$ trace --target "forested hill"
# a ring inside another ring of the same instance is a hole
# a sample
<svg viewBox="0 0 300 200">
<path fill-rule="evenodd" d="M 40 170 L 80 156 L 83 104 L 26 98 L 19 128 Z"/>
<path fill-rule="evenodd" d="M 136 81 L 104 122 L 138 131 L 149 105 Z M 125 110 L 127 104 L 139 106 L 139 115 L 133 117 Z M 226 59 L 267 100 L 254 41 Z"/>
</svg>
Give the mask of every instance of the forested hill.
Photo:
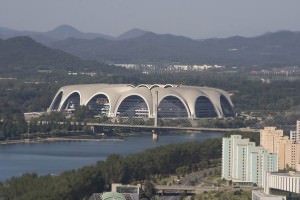
<svg viewBox="0 0 300 200">
<path fill-rule="evenodd" d="M 265 34 L 255 37 L 245 37 L 237 36 L 225 38 L 216 38 L 197 40 L 186 37 L 169 34 L 159 34 L 138 29 L 132 29 L 122 34 L 118 37 L 114 37 L 98 33 L 84 33 L 68 25 L 63 25 L 47 32 L 19 31 L 0 27 L 0 38 L 6 39 L 18 36 L 27 36 L 51 48 L 59 49 L 84 59 L 116 63 L 162 63 L 201 64 L 213 64 L 235 66 L 269 66 L 273 67 L 289 65 L 300 65 L 300 32 L 292 31 L 281 31 Z M 6 42 L 11 44 L 11 39 Z M 0 49 L 1 55 L 4 51 Z"/>
<path fill-rule="evenodd" d="M 95 62 L 88 61 L 84 61 L 79 58 L 68 53 L 61 51 L 63 50 L 52 49 L 41 44 L 35 41 L 29 37 L 24 36 L 12 38 L 5 40 L 0 40 L 0 72 L 7 72 L 27 70 L 47 69 L 51 70 L 55 69 L 64 70 L 69 70 L 89 68 L 96 68 L 105 71 L 109 71 L 110 67 L 104 64 Z"/>
<path fill-rule="evenodd" d="M 173 62 L 197 64 L 216 64 L 223 65 L 246 66 L 258 65 L 265 66 L 300 65 L 300 32 L 280 31 L 278 32 L 265 34 L 257 37 L 250 38 L 237 36 L 228 38 L 218 39 L 194 40 L 189 38 L 167 34 L 156 34 L 151 32 L 147 32 L 138 37 L 121 40 L 108 40 L 101 38 L 91 40 L 70 38 L 52 43 L 52 47 L 60 49 L 80 57 L 90 59 L 97 59 L 103 61 L 111 61 L 117 63 L 135 63 L 140 62 L 144 63 L 151 62 Z"/>
</svg>

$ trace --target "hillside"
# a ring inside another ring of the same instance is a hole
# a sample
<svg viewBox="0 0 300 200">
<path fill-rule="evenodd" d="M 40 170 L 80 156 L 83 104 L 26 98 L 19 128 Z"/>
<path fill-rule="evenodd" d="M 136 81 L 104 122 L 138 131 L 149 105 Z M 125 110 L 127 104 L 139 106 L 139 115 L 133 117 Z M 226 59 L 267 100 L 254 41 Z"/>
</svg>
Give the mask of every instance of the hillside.
<svg viewBox="0 0 300 200">
<path fill-rule="evenodd" d="M 61 40 L 69 38 L 88 39 L 100 38 L 109 39 L 115 39 L 111 36 L 105 35 L 106 34 L 96 33 L 84 33 L 78 30 L 71 26 L 67 25 L 62 25 L 50 31 L 43 33 L 42 34 L 55 39 L 57 40 Z"/>
<path fill-rule="evenodd" d="M 88 61 L 84 61 L 77 57 L 64 52 L 60 50 L 52 49 L 34 41 L 34 40 L 28 37 L 16 37 L 11 39 L 3 40 L 0 39 L 0 72 L 8 72 L 30 70 L 36 71 L 37 69 L 64 70 L 72 70 L 77 69 L 92 68 L 107 71 L 111 69 L 112 70 L 117 67 L 108 66 L 100 63 Z"/>
<path fill-rule="evenodd" d="M 123 40 L 117 40 L 111 41 L 103 39 L 98 38 L 93 40 L 79 40 L 73 38 L 61 41 L 55 42 L 50 46 L 56 48 L 61 49 L 72 54 L 88 59 L 95 59 L 103 61 L 111 61 L 116 63 L 137 62 L 145 62 L 143 61 L 154 62 L 169 61 L 170 59 L 180 61 L 181 58 L 190 57 L 189 52 L 186 51 L 189 47 L 189 51 L 196 50 L 197 46 L 197 42 L 188 38 L 169 35 L 158 35 L 154 33 L 149 32 L 139 37 Z"/>
<path fill-rule="evenodd" d="M 133 29 L 132 29 L 128 31 L 123 33 L 116 38 L 119 40 L 130 39 L 134 38 L 139 37 L 147 33 L 148 32 L 140 29 L 135 28 Z"/>
<path fill-rule="evenodd" d="M 135 28 L 128 31 L 115 37 L 99 33 L 84 33 L 69 25 L 62 25 L 54 29 L 46 32 L 26 31 L 19 31 L 0 27 L 0 38 L 5 39 L 18 36 L 27 36 L 51 48 L 59 49 L 84 59 L 97 60 L 102 62 L 123 63 L 171 63 L 194 64 L 213 64 L 235 66 L 273 66 L 300 65 L 300 32 L 282 31 L 264 34 L 256 37 L 243 37 L 237 36 L 226 38 L 214 38 L 210 39 L 196 40 L 185 37 L 168 34 L 159 34 Z"/>
<path fill-rule="evenodd" d="M 69 38 L 84 39 L 92 39 L 101 38 L 109 40 L 119 40 L 135 38 L 143 35 L 148 32 L 146 31 L 135 28 L 125 32 L 116 37 L 100 33 L 97 33 L 83 32 L 69 25 L 61 25 L 51 30 L 46 32 L 28 31 L 21 31 L 3 27 L 0 27 L 0 38 L 2 39 L 6 39 L 21 36 L 28 36 L 37 41 L 38 42 L 45 44 L 49 44 L 52 42 L 60 40 L 64 40 Z"/>
<path fill-rule="evenodd" d="M 117 63 L 157 62 L 171 62 L 226 65 L 243 66 L 261 65 L 265 66 L 288 65 L 300 65 L 300 32 L 280 31 L 281 32 L 270 33 L 255 37 L 250 38 L 242 37 L 234 37 L 219 39 L 193 40 L 185 37 L 166 34 L 156 34 L 151 32 L 147 32 L 138 37 L 122 40 L 108 40 L 100 38 L 89 40 L 72 38 L 60 41 L 53 42 L 51 46 L 73 54 L 82 58 L 90 59 L 94 59 L 102 61 L 109 61 Z"/>
<path fill-rule="evenodd" d="M 52 42 L 59 40 L 63 40 L 69 38 L 86 39 L 90 39 L 101 38 L 113 40 L 115 38 L 111 36 L 99 33 L 86 33 L 82 32 L 71 26 L 67 25 L 62 25 L 57 27 L 52 30 L 46 32 L 28 31 L 22 31 L 1 27 L 0 28 L 0 38 L 5 39 L 21 36 L 26 36 L 30 37 L 36 41 L 45 44 L 49 44 Z"/>
</svg>

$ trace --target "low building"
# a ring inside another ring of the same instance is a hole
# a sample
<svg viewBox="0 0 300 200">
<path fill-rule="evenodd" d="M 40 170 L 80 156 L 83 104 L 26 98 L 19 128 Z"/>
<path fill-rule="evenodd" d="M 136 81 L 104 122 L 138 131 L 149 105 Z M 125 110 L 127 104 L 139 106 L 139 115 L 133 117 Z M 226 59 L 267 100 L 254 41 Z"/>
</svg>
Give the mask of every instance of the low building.
<svg viewBox="0 0 300 200">
<path fill-rule="evenodd" d="M 286 200 L 286 197 L 285 196 L 281 196 L 266 194 L 262 191 L 258 190 L 253 190 L 252 193 L 252 200 Z"/>
<path fill-rule="evenodd" d="M 139 200 L 140 188 L 140 186 L 138 185 L 124 185 L 117 183 L 113 183 L 111 189 L 112 192 L 115 192 L 123 194 L 126 198 L 126 199 Z"/>
<path fill-rule="evenodd" d="M 25 121 L 29 122 L 33 119 L 37 118 L 43 115 L 44 114 L 46 113 L 42 112 L 27 112 L 29 113 L 24 113 L 24 115 Z"/>
<path fill-rule="evenodd" d="M 123 194 L 114 192 L 106 192 L 104 193 L 95 193 L 88 199 L 91 200 L 127 200 Z"/>
<path fill-rule="evenodd" d="M 266 176 L 264 182 L 263 181 L 264 192 L 267 194 L 271 193 L 270 192 L 270 188 L 291 192 L 295 193 L 300 194 L 300 172 L 277 173 L 272 172 L 274 173 L 267 172 L 265 176 Z"/>
<path fill-rule="evenodd" d="M 117 183 L 113 183 L 111 186 L 111 192 L 99 193 L 95 193 L 88 199 L 91 200 L 139 200 L 140 190 L 141 186 L 139 185 L 124 185 Z"/>
</svg>

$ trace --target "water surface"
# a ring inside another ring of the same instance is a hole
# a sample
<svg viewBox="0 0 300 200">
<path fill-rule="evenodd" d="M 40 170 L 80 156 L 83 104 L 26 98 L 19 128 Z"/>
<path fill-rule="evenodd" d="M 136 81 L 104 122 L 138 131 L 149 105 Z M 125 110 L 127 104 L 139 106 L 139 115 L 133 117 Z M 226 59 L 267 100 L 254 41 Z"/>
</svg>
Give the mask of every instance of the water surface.
<svg viewBox="0 0 300 200">
<path fill-rule="evenodd" d="M 126 137 L 121 141 L 114 141 L 110 140 L 104 141 L 89 141 L 67 142 L 37 143 L 39 144 L 20 144 L 0 145 L 0 182 L 14 176 L 19 176 L 27 172 L 34 172 L 40 175 L 49 174 L 58 174 L 66 170 L 74 169 L 82 167 L 86 165 L 92 164 L 100 160 L 105 160 L 107 156 L 113 153 L 124 155 L 140 152 L 146 149 L 153 148 L 163 145 L 195 141 L 203 141 L 210 138 L 215 138 L 222 137 L 223 133 L 198 133 L 193 133 L 171 135 L 173 134 L 164 135 L 166 134 L 160 135 L 159 141 L 156 142 L 152 141 L 152 135 L 148 135 L 132 137 Z"/>
</svg>

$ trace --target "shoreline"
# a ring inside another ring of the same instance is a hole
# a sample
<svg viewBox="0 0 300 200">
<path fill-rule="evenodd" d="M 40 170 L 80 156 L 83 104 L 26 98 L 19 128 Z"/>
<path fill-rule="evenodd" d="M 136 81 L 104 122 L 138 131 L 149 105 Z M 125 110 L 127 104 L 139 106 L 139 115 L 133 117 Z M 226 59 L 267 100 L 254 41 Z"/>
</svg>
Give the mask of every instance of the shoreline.
<svg viewBox="0 0 300 200">
<path fill-rule="evenodd" d="M 55 137 L 38 137 L 31 139 L 25 139 L 5 140 L 0 141 L 0 145 L 19 144 L 31 144 L 40 143 L 61 142 L 84 142 L 89 141 L 100 142 L 111 141 L 120 142 L 124 141 L 124 137 L 139 137 L 147 135 L 149 135 L 149 133 L 147 133 L 143 132 L 138 134 L 134 133 L 128 133 L 120 134 L 115 137 L 103 137 L 103 135 L 94 135 L 96 136 L 86 135 L 69 136 Z M 193 131 L 191 132 L 187 131 L 189 132 L 184 133 L 180 132 L 173 133 L 170 135 L 183 135 L 187 133 L 193 133 Z M 198 132 L 198 133 L 202 134 L 203 132 L 202 131 Z M 168 132 L 167 135 L 169 134 Z"/>
<path fill-rule="evenodd" d="M 0 141 L 0 145 L 19 144 L 33 144 L 38 143 L 57 142 L 73 142 L 90 141 L 103 142 L 107 141 L 111 141 L 120 142 L 124 141 L 123 139 L 115 138 L 107 138 L 103 139 L 95 138 L 77 138 L 59 137 L 50 137 L 46 138 L 42 138 L 30 139 L 10 140 Z"/>
</svg>

